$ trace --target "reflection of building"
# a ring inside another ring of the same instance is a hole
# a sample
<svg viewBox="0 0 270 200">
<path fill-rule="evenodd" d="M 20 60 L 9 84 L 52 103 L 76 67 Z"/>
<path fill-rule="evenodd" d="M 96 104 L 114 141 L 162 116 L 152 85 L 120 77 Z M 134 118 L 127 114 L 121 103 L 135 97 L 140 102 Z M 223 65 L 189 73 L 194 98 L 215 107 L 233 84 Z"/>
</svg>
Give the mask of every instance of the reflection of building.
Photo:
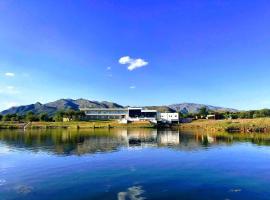
<svg viewBox="0 0 270 200">
<path fill-rule="evenodd" d="M 151 130 L 143 129 L 139 129 L 135 130 L 128 130 L 127 135 L 128 147 L 144 147 L 153 146 L 157 146 L 157 140 L 156 142 L 157 134 L 157 130 L 155 129 Z"/>
<path fill-rule="evenodd" d="M 163 131 L 158 134 L 158 138 L 157 139 L 159 144 L 162 145 L 176 145 L 180 143 L 179 134 L 179 132 L 177 131 Z"/>
<path fill-rule="evenodd" d="M 197 150 L 210 146 L 229 144 L 231 145 L 234 141 L 241 142 L 255 142 L 252 139 L 245 136 L 233 135 L 227 134 L 221 137 L 217 137 L 214 135 L 197 132 L 180 132 L 176 130 L 138 129 L 131 129 L 127 128 L 123 129 L 96 129 L 86 130 L 82 129 L 78 130 L 62 129 L 33 130 L 28 130 L 23 134 L 19 131 L 9 131 L 9 134 L 5 131 L 0 131 L 0 142 L 4 148 L 20 149 L 24 149 L 32 151 L 39 151 L 52 152 L 56 154 L 74 155 L 80 155 L 88 153 L 109 152 L 121 150 L 123 148 L 136 149 L 151 147 L 164 147 L 168 146 L 172 149 L 184 151 Z M 258 138 L 266 144 L 264 145 L 269 145 L 270 138 L 264 135 Z"/>
</svg>

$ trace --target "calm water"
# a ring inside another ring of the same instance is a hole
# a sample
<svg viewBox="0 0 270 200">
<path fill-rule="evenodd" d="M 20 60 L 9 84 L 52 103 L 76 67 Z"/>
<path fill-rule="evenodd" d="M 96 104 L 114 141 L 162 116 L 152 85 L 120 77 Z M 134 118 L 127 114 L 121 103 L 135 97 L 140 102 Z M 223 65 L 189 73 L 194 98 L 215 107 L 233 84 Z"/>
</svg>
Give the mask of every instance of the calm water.
<svg viewBox="0 0 270 200">
<path fill-rule="evenodd" d="M 129 130 L 123 129 L 110 129 L 112 130 L 79 131 L 59 130 L 22 132 L 18 131 L 0 131 L 0 199 L 80 199 L 117 199 L 121 200 L 130 199 L 134 200 L 151 199 L 207 199 L 211 200 L 256 199 L 270 199 L 270 145 L 270 135 L 231 135 L 225 134 L 211 135 L 199 132 L 193 133 L 185 133 L 173 130 L 133 129 Z"/>
</svg>

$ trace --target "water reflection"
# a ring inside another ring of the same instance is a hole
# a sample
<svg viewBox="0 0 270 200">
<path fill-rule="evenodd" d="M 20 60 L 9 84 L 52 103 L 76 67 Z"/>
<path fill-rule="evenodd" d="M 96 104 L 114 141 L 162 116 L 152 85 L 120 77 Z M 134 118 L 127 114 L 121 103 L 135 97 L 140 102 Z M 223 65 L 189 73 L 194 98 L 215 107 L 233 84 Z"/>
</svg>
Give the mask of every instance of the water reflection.
<svg viewBox="0 0 270 200">
<path fill-rule="evenodd" d="M 33 130 L 25 132 L 19 131 L 4 130 L 0 131 L 0 143 L 3 143 L 11 148 L 35 151 L 46 151 L 54 154 L 67 155 L 81 155 L 91 153 L 116 151 L 122 148 L 127 148 L 166 147 L 173 148 L 177 150 L 194 150 L 216 145 L 229 145 L 235 142 L 248 142 L 259 145 L 270 145 L 270 134 L 230 134 L 224 133 L 212 134 L 208 134 L 201 132 L 181 132 L 178 130 L 167 130 L 145 129 L 117 129 L 103 130 L 99 129 L 91 130 L 64 130 Z"/>
</svg>

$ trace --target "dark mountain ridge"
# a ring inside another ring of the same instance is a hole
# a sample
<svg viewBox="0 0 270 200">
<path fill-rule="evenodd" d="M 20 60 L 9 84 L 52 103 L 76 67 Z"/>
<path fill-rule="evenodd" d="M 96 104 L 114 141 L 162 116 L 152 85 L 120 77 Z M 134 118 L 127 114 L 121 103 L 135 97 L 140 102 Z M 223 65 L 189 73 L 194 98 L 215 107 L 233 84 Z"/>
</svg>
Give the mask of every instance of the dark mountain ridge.
<svg viewBox="0 0 270 200">
<path fill-rule="evenodd" d="M 15 114 L 22 115 L 27 113 L 28 112 L 32 112 L 36 114 L 39 114 L 45 112 L 51 115 L 60 110 L 69 110 L 67 109 L 79 110 L 79 108 L 86 108 L 84 107 L 93 108 L 122 108 L 124 107 L 116 103 L 104 101 L 100 102 L 96 101 L 92 101 L 84 99 L 79 99 L 75 100 L 71 99 L 61 99 L 56 101 L 44 104 L 42 104 L 38 102 L 34 104 L 27 105 L 15 107 L 12 107 L 8 109 L 1 112 L 2 115 L 11 114 Z"/>
<path fill-rule="evenodd" d="M 60 110 L 65 110 L 69 109 L 78 110 L 81 108 L 123 108 L 124 106 L 118 104 L 113 102 L 104 101 L 98 102 L 100 101 L 92 101 L 85 99 L 80 98 L 75 100 L 71 99 L 60 99 L 56 101 L 44 104 L 38 102 L 34 104 L 26 105 L 22 106 L 12 107 L 8 109 L 1 112 L 0 114 L 4 115 L 9 114 L 14 114 L 23 115 L 28 112 L 32 112 L 36 114 L 45 113 L 52 115 L 56 112 Z M 174 104 L 166 106 L 167 105 L 161 106 L 145 106 L 144 108 L 157 110 L 161 112 L 180 112 L 184 114 L 189 113 L 195 113 L 199 112 L 200 108 L 205 107 L 210 110 L 218 112 L 226 111 L 233 112 L 237 112 L 237 109 L 226 108 L 215 106 L 201 104 L 189 103 L 183 103 L 179 104 Z"/>
<path fill-rule="evenodd" d="M 216 106 L 202 104 L 190 103 L 181 103 L 179 104 L 174 104 L 167 106 L 170 108 L 178 112 L 180 112 L 184 114 L 191 113 L 198 113 L 199 111 L 202 107 L 206 107 L 209 110 L 217 112 L 227 112 L 225 111 L 232 112 L 236 112 L 239 110 L 231 108 L 227 108 Z"/>
</svg>

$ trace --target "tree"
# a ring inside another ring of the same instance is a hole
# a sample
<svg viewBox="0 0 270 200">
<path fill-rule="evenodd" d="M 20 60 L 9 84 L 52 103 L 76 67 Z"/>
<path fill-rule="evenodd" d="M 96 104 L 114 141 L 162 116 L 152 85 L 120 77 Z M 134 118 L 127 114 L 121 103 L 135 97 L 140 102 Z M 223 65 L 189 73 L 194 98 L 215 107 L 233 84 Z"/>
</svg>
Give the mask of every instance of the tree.
<svg viewBox="0 0 270 200">
<path fill-rule="evenodd" d="M 19 115 L 15 114 L 11 114 L 10 117 L 10 121 L 19 121 L 20 119 Z"/>
<path fill-rule="evenodd" d="M 54 121 L 63 121 L 64 113 L 65 115 L 64 111 L 60 110 L 62 111 L 57 111 L 54 116 L 54 118 L 53 116 Z"/>
<path fill-rule="evenodd" d="M 49 117 L 47 113 L 41 113 L 39 116 L 39 121 L 49 121 Z"/>
<path fill-rule="evenodd" d="M 0 115 L 0 121 L 3 119 L 3 115 Z"/>
<path fill-rule="evenodd" d="M 26 116 L 26 120 L 30 122 L 37 121 L 38 121 L 38 117 L 32 112 L 31 111 L 27 113 Z"/>
<path fill-rule="evenodd" d="M 74 120 L 76 113 L 76 111 L 71 109 L 70 109 L 66 111 L 65 110 L 64 117 L 68 119 L 69 121 Z"/>
<path fill-rule="evenodd" d="M 8 114 L 4 115 L 2 120 L 5 121 L 11 121 L 11 116 L 12 118 L 11 114 Z"/>
<path fill-rule="evenodd" d="M 206 117 L 207 116 L 209 112 L 207 108 L 208 107 L 203 106 L 205 107 L 201 107 L 199 110 L 199 113 L 198 114 L 204 117 Z"/>
<path fill-rule="evenodd" d="M 78 120 L 76 121 L 82 120 L 85 116 L 85 112 L 83 111 L 75 111 L 75 116 L 74 120 Z"/>
</svg>

